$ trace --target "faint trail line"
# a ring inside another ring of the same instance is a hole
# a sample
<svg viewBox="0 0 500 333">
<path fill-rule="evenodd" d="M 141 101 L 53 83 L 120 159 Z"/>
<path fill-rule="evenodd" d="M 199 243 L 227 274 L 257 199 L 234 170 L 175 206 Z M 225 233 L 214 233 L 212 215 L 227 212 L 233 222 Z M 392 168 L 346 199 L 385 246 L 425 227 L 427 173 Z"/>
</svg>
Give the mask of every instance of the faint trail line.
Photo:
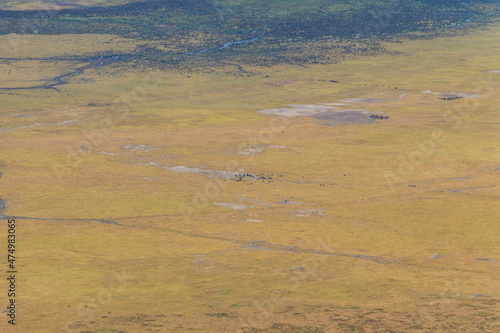
<svg viewBox="0 0 500 333">
<path fill-rule="evenodd" d="M 92 120 L 90 119 L 70 119 L 70 120 L 54 123 L 36 123 L 32 125 L 29 125 L 11 128 L 6 128 L 0 129 L 0 132 L 14 131 L 19 130 L 44 126 L 53 126 L 70 125 L 74 125 L 74 123 L 78 122 Z"/>
<path fill-rule="evenodd" d="M 340 252 L 335 251 L 331 252 L 313 249 L 303 249 L 296 247 L 270 243 L 261 240 L 257 241 L 247 241 L 228 238 L 200 233 L 187 232 L 179 230 L 167 228 L 157 228 L 149 227 L 149 229 L 154 229 L 156 230 L 180 234 L 189 237 L 193 237 L 223 241 L 243 246 L 243 247 L 263 250 L 278 251 L 282 251 L 294 253 L 309 253 L 321 255 L 327 255 L 349 257 L 373 262 L 381 264 L 390 264 L 400 261 L 395 259 L 381 257 L 355 254 Z M 121 226 L 132 228 L 138 228 L 137 226 L 129 225 L 123 225 Z M 140 227 L 144 229 L 144 226 Z"/>
<path fill-rule="evenodd" d="M 331 252 L 321 250 L 311 249 L 301 249 L 297 247 L 293 247 L 276 244 L 269 243 L 265 241 L 255 241 L 245 246 L 247 247 L 264 250 L 279 251 L 283 251 L 297 253 L 308 253 L 325 255 L 340 256 L 355 258 L 373 262 L 381 264 L 389 264 L 397 262 L 399 260 L 387 258 L 374 256 L 354 254 L 342 252 L 335 251 Z"/>
<path fill-rule="evenodd" d="M 224 237 L 216 236 L 208 234 L 177 230 L 172 228 L 150 227 L 131 225 L 119 225 L 125 227 L 144 230 L 145 228 L 150 229 L 156 232 L 162 232 L 173 233 L 189 237 L 222 241 L 242 246 L 246 248 L 275 251 L 280 251 L 299 254 L 308 254 L 327 255 L 352 258 L 359 259 L 385 265 L 392 264 L 416 267 L 430 269 L 441 269 L 443 268 L 432 264 L 439 264 L 431 259 L 423 259 L 403 258 L 395 259 L 383 257 L 355 254 L 338 251 L 328 251 L 313 249 L 304 249 L 296 247 L 270 243 L 261 240 L 255 241 L 241 240 Z M 472 269 L 465 269 L 454 267 L 448 267 L 446 268 L 457 272 L 478 273 L 484 272 Z"/>
<path fill-rule="evenodd" d="M 242 240 L 210 235 L 210 234 L 183 231 L 175 229 L 146 226 L 147 229 L 163 232 L 174 233 L 188 237 L 216 240 L 239 245 L 246 248 L 253 249 L 273 251 L 280 251 L 299 254 L 305 254 L 326 255 L 344 257 L 359 259 L 375 263 L 386 265 L 399 263 L 408 266 L 412 266 L 424 268 L 437 269 L 437 267 L 426 265 L 429 260 L 420 260 L 404 258 L 400 259 L 395 259 L 383 257 L 357 254 L 337 251 L 328 251 L 313 249 L 305 249 L 297 247 L 271 243 L 261 240 L 254 241 Z M 77 218 L 72 219 L 64 218 L 44 218 L 34 217 L 12 216 L 4 215 L 0 214 L 0 219 L 21 219 L 30 220 L 53 221 L 72 221 L 95 222 L 103 224 L 117 225 L 121 227 L 144 230 L 145 226 L 127 225 L 121 224 L 112 220 Z M 475 270 L 455 268 L 448 268 L 457 271 L 475 273 L 480 273 Z M 168 216 L 166 215 L 156 215 L 159 216 Z"/>
<path fill-rule="evenodd" d="M 22 220 L 20 219 L 29 220 L 33 220 L 54 221 L 79 221 L 96 222 L 104 224 L 119 225 L 121 225 L 120 224 L 114 221 L 101 219 L 97 219 L 75 218 L 46 218 L 34 217 L 12 216 L 4 215 L 0 214 L 0 219 L 15 219 Z"/>
</svg>

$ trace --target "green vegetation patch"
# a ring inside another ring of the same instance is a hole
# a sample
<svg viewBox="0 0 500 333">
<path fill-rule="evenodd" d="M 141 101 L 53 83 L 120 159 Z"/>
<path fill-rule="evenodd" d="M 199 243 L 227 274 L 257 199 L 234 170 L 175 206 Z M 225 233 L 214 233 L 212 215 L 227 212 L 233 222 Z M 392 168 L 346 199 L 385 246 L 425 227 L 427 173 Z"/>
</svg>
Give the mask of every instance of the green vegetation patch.
<svg viewBox="0 0 500 333">
<path fill-rule="evenodd" d="M 381 53 L 386 51 L 379 45 L 379 40 L 390 40 L 401 36 L 430 37 L 446 33 L 458 33 L 462 27 L 472 27 L 489 22 L 498 13 L 498 4 L 494 1 L 446 1 L 437 3 L 430 1 L 412 1 L 406 0 L 385 2 L 372 0 L 359 2 L 331 1 L 276 1 L 155 0 L 96 7 L 65 8 L 57 10 L 0 10 L 0 33 L 5 34 L 45 34 L 52 35 L 75 34 L 112 34 L 144 42 L 133 51 L 122 53 L 122 61 L 144 63 L 172 68 L 203 68 L 226 65 L 232 63 L 268 66 L 284 63 L 293 64 L 335 62 L 352 55 Z M 100 54 L 84 54 L 88 57 L 104 56 Z M 449 28 L 459 28 L 451 32 Z"/>
</svg>

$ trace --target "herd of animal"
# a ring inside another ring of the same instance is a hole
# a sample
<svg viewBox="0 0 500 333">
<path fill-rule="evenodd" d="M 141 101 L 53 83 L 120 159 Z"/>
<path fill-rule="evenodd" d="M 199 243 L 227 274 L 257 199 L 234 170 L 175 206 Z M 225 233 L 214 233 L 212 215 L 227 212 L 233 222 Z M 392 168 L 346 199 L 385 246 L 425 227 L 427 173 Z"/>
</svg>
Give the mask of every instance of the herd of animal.
<svg viewBox="0 0 500 333">
<path fill-rule="evenodd" d="M 460 99 L 465 97 L 459 96 L 452 96 L 450 97 L 441 97 L 438 99 L 443 100 L 450 101 Z"/>
<path fill-rule="evenodd" d="M 373 114 L 369 116 L 371 117 L 369 118 L 384 120 L 389 118 L 389 116 L 386 116 Z"/>
</svg>

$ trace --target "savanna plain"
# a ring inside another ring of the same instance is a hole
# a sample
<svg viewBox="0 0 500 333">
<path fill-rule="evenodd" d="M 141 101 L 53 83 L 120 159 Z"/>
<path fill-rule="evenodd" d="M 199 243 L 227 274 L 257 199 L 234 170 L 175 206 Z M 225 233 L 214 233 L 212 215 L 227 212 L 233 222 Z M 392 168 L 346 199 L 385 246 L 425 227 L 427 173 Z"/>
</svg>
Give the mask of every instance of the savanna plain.
<svg viewBox="0 0 500 333">
<path fill-rule="evenodd" d="M 7 270 L 7 219 L 16 219 L 17 307 L 16 326 L 10 325 L 5 312 L 0 318 L 1 332 L 248 332 L 500 332 L 499 264 L 500 102 L 500 24 L 496 2 L 472 1 L 456 10 L 454 0 L 434 8 L 432 2 L 395 2 L 281 1 L 68 1 L 50 5 L 29 1 L 5 1 L 0 11 L 0 195 L 2 272 Z M 6 311 L 8 282 L 2 274 L 0 289 L 1 311 Z"/>
</svg>

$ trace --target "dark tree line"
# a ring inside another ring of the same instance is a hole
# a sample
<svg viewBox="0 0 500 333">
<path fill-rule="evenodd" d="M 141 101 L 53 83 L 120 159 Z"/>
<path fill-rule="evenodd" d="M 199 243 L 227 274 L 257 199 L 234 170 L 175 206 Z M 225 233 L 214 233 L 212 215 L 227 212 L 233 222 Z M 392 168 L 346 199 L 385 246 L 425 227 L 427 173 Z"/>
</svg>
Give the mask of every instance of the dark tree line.
<svg viewBox="0 0 500 333">
<path fill-rule="evenodd" d="M 268 66 L 278 63 L 303 64 L 337 61 L 350 54 L 375 54 L 385 52 L 378 42 L 417 33 L 421 36 L 434 36 L 449 28 L 454 27 L 475 17 L 483 17 L 483 22 L 497 13 L 491 9 L 498 8 L 497 1 L 489 0 L 476 1 L 428 0 L 413 1 L 405 0 L 357 2 L 357 6 L 350 9 L 336 9 L 335 4 L 346 3 L 335 0 L 318 1 L 317 6 L 295 10 L 286 2 L 281 2 L 284 10 L 289 11 L 285 16 L 262 10 L 245 10 L 241 7 L 233 11 L 225 11 L 221 16 L 221 8 L 209 0 L 157 0 L 135 2 L 118 6 L 66 9 L 55 11 L 0 11 L 0 34 L 113 34 L 142 41 L 142 45 L 132 53 L 122 55 L 121 61 L 138 60 L 163 66 L 209 66 L 218 63 L 241 63 Z M 258 41 L 234 46 L 228 49 L 217 50 L 224 43 L 229 41 L 246 40 L 257 35 L 261 37 Z M 179 52 L 162 52 L 153 44 L 159 41 Z M 211 51 L 195 56 L 179 56 L 183 52 L 195 52 L 204 49 Z M 195 38 L 196 42 L 187 42 L 202 31 L 204 38 Z M 259 30 L 252 35 L 254 29 Z"/>
</svg>

